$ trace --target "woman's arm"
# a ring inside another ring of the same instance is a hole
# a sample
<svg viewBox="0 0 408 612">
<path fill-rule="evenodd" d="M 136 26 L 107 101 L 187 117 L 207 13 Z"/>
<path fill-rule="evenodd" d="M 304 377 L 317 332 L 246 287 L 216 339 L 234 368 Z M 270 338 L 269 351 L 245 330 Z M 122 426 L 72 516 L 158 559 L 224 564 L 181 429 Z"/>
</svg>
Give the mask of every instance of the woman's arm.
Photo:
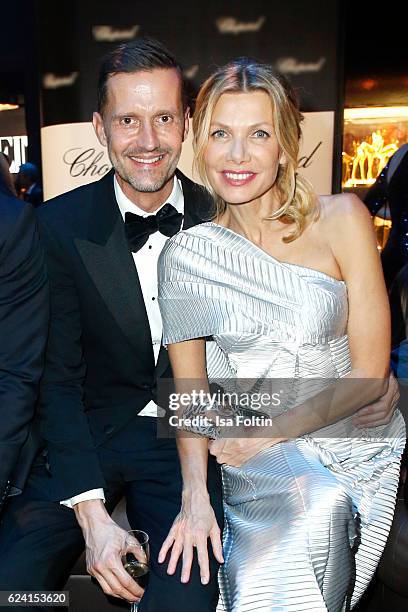
<svg viewBox="0 0 408 612">
<path fill-rule="evenodd" d="M 320 423 L 320 427 L 330 424 L 353 413 L 364 405 L 374 401 L 385 392 L 389 370 L 390 342 L 390 320 L 389 305 L 378 251 L 370 217 L 364 206 L 356 196 L 348 194 L 333 197 L 326 207 L 323 229 L 347 287 L 349 311 L 347 330 L 352 368 L 349 375 L 339 380 L 335 387 L 311 399 L 311 414 L 303 414 L 307 409 L 307 403 L 297 410 L 296 418 L 303 417 L 297 427 L 301 427 L 297 436 L 315 430 L 314 425 Z"/>
<path fill-rule="evenodd" d="M 201 436 L 186 435 L 182 433 L 177 436 L 177 445 L 180 459 L 183 482 L 182 505 L 180 513 L 176 518 L 159 554 L 159 562 L 163 562 L 169 550 L 172 549 L 168 568 L 168 574 L 174 574 L 180 555 L 183 555 L 181 582 L 188 582 L 193 560 L 193 548 L 196 546 L 202 584 L 207 584 L 209 580 L 209 566 L 207 540 L 210 538 L 215 557 L 221 564 L 223 561 L 220 531 L 210 502 L 207 485 L 208 440 Z M 175 381 L 177 394 L 190 394 L 194 390 L 209 393 L 205 362 L 205 340 L 199 339 L 169 345 L 168 351 Z"/>
<path fill-rule="evenodd" d="M 210 444 L 210 452 L 215 455 L 220 463 L 238 466 L 261 450 L 283 439 L 291 439 L 317 430 L 352 414 L 362 407 L 383 395 L 386 389 L 389 366 L 390 340 L 390 321 L 388 301 L 378 252 L 369 214 L 359 199 L 352 195 L 335 196 L 328 202 L 322 229 L 325 233 L 348 289 L 349 310 L 348 331 L 352 368 L 350 374 L 295 408 L 276 417 L 271 427 L 252 428 L 247 435 L 252 439 L 221 439 Z"/>
</svg>

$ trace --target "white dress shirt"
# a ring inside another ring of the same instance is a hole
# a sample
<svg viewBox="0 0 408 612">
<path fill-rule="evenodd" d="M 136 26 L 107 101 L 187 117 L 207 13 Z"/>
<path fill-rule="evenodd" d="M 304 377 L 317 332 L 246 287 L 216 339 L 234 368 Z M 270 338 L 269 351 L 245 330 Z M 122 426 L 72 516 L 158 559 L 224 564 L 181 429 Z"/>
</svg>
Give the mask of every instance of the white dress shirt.
<svg viewBox="0 0 408 612">
<path fill-rule="evenodd" d="M 160 253 L 168 238 L 158 231 L 150 235 L 144 246 L 138 251 L 132 254 L 138 274 L 147 314 L 151 333 L 155 362 L 157 363 L 162 337 L 162 322 L 157 298 L 158 294 L 157 264 Z M 124 220 L 126 211 L 145 217 L 150 215 L 130 201 L 123 192 L 114 175 L 114 190 L 118 206 Z M 180 181 L 174 177 L 173 189 L 168 199 L 162 204 L 170 203 L 176 208 L 177 212 L 184 213 L 184 198 Z M 105 500 L 104 492 L 102 488 L 87 491 L 60 503 L 71 508 L 77 503 L 93 499 L 100 499 Z M 150 416 L 157 417 L 158 406 L 151 400 L 137 416 Z M 156 214 L 161 207 L 154 212 L 149 214 Z"/>
</svg>

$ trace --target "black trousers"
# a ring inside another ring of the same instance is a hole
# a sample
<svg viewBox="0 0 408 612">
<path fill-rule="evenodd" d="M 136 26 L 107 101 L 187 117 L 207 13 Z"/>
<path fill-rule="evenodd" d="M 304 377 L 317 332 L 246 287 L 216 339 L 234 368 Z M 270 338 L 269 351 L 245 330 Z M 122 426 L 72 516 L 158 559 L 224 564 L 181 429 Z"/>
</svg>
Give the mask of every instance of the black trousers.
<svg viewBox="0 0 408 612">
<path fill-rule="evenodd" d="M 167 563 L 158 564 L 157 559 L 159 550 L 180 508 L 182 484 L 180 468 L 175 441 L 170 439 L 156 439 L 156 419 L 149 417 L 137 417 L 133 423 L 97 450 L 108 486 L 105 491 L 107 508 L 110 513 L 122 496 L 126 496 L 127 516 L 132 529 L 141 529 L 149 534 L 151 554 L 151 571 L 148 586 L 138 608 L 139 612 L 213 612 L 216 608 L 218 597 L 217 573 L 218 565 L 209 547 L 211 579 L 208 585 L 201 585 L 198 563 L 195 559 L 189 584 L 180 583 L 181 563 L 172 577 L 166 573 Z M 52 500 L 52 479 L 43 462 L 37 460 L 23 494 L 9 499 L 0 526 L 0 590 L 62 590 L 68 579 L 72 568 L 84 548 L 84 541 L 73 511 Z M 222 530 L 222 488 L 219 468 L 211 456 L 209 460 L 208 483 L 211 500 L 219 525 Z"/>
</svg>

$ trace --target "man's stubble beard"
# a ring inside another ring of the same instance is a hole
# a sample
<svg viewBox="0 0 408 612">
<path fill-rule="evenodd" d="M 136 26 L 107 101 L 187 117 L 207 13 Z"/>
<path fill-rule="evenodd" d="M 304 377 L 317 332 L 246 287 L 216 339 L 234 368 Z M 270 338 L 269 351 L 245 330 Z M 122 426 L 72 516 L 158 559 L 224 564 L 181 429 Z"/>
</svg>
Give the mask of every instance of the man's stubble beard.
<svg viewBox="0 0 408 612">
<path fill-rule="evenodd" d="M 136 192 L 145 193 L 152 193 L 160 191 L 168 181 L 174 177 L 178 162 L 181 154 L 181 149 L 179 153 L 173 160 L 170 165 L 162 176 L 154 183 L 147 184 L 139 178 L 130 174 L 124 164 L 120 163 L 120 160 L 111 155 L 110 160 L 114 169 L 123 181 L 129 184 Z M 148 178 L 148 174 L 149 170 L 147 170 L 146 174 Z"/>
</svg>

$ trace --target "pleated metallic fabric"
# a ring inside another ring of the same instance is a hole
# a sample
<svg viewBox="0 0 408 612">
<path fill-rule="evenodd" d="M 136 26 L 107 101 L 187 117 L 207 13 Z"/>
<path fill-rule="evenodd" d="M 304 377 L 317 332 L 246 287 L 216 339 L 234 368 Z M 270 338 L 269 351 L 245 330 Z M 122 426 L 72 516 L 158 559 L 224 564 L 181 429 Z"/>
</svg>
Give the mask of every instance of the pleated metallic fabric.
<svg viewBox="0 0 408 612">
<path fill-rule="evenodd" d="M 222 466 L 225 516 L 224 547 L 225 562 L 219 573 L 221 599 L 218 612 L 279 612 L 322 611 L 338 612 L 352 608 L 362 595 L 374 573 L 386 541 L 392 521 L 399 474 L 399 464 L 405 441 L 405 424 L 397 410 L 391 424 L 357 432 L 350 417 L 298 439 L 278 444 L 261 452 L 240 468 Z M 287 402 L 277 411 L 288 410 L 324 387 L 325 380 L 347 376 L 351 369 L 347 332 L 348 305 L 346 284 L 314 269 L 279 261 L 243 237 L 210 221 L 179 233 L 167 242 L 159 261 L 159 300 L 164 326 L 164 345 L 194 338 L 213 336 L 208 349 L 207 370 L 210 379 L 253 379 L 261 381 L 278 378 L 287 380 L 291 392 L 286 394 Z"/>
</svg>

